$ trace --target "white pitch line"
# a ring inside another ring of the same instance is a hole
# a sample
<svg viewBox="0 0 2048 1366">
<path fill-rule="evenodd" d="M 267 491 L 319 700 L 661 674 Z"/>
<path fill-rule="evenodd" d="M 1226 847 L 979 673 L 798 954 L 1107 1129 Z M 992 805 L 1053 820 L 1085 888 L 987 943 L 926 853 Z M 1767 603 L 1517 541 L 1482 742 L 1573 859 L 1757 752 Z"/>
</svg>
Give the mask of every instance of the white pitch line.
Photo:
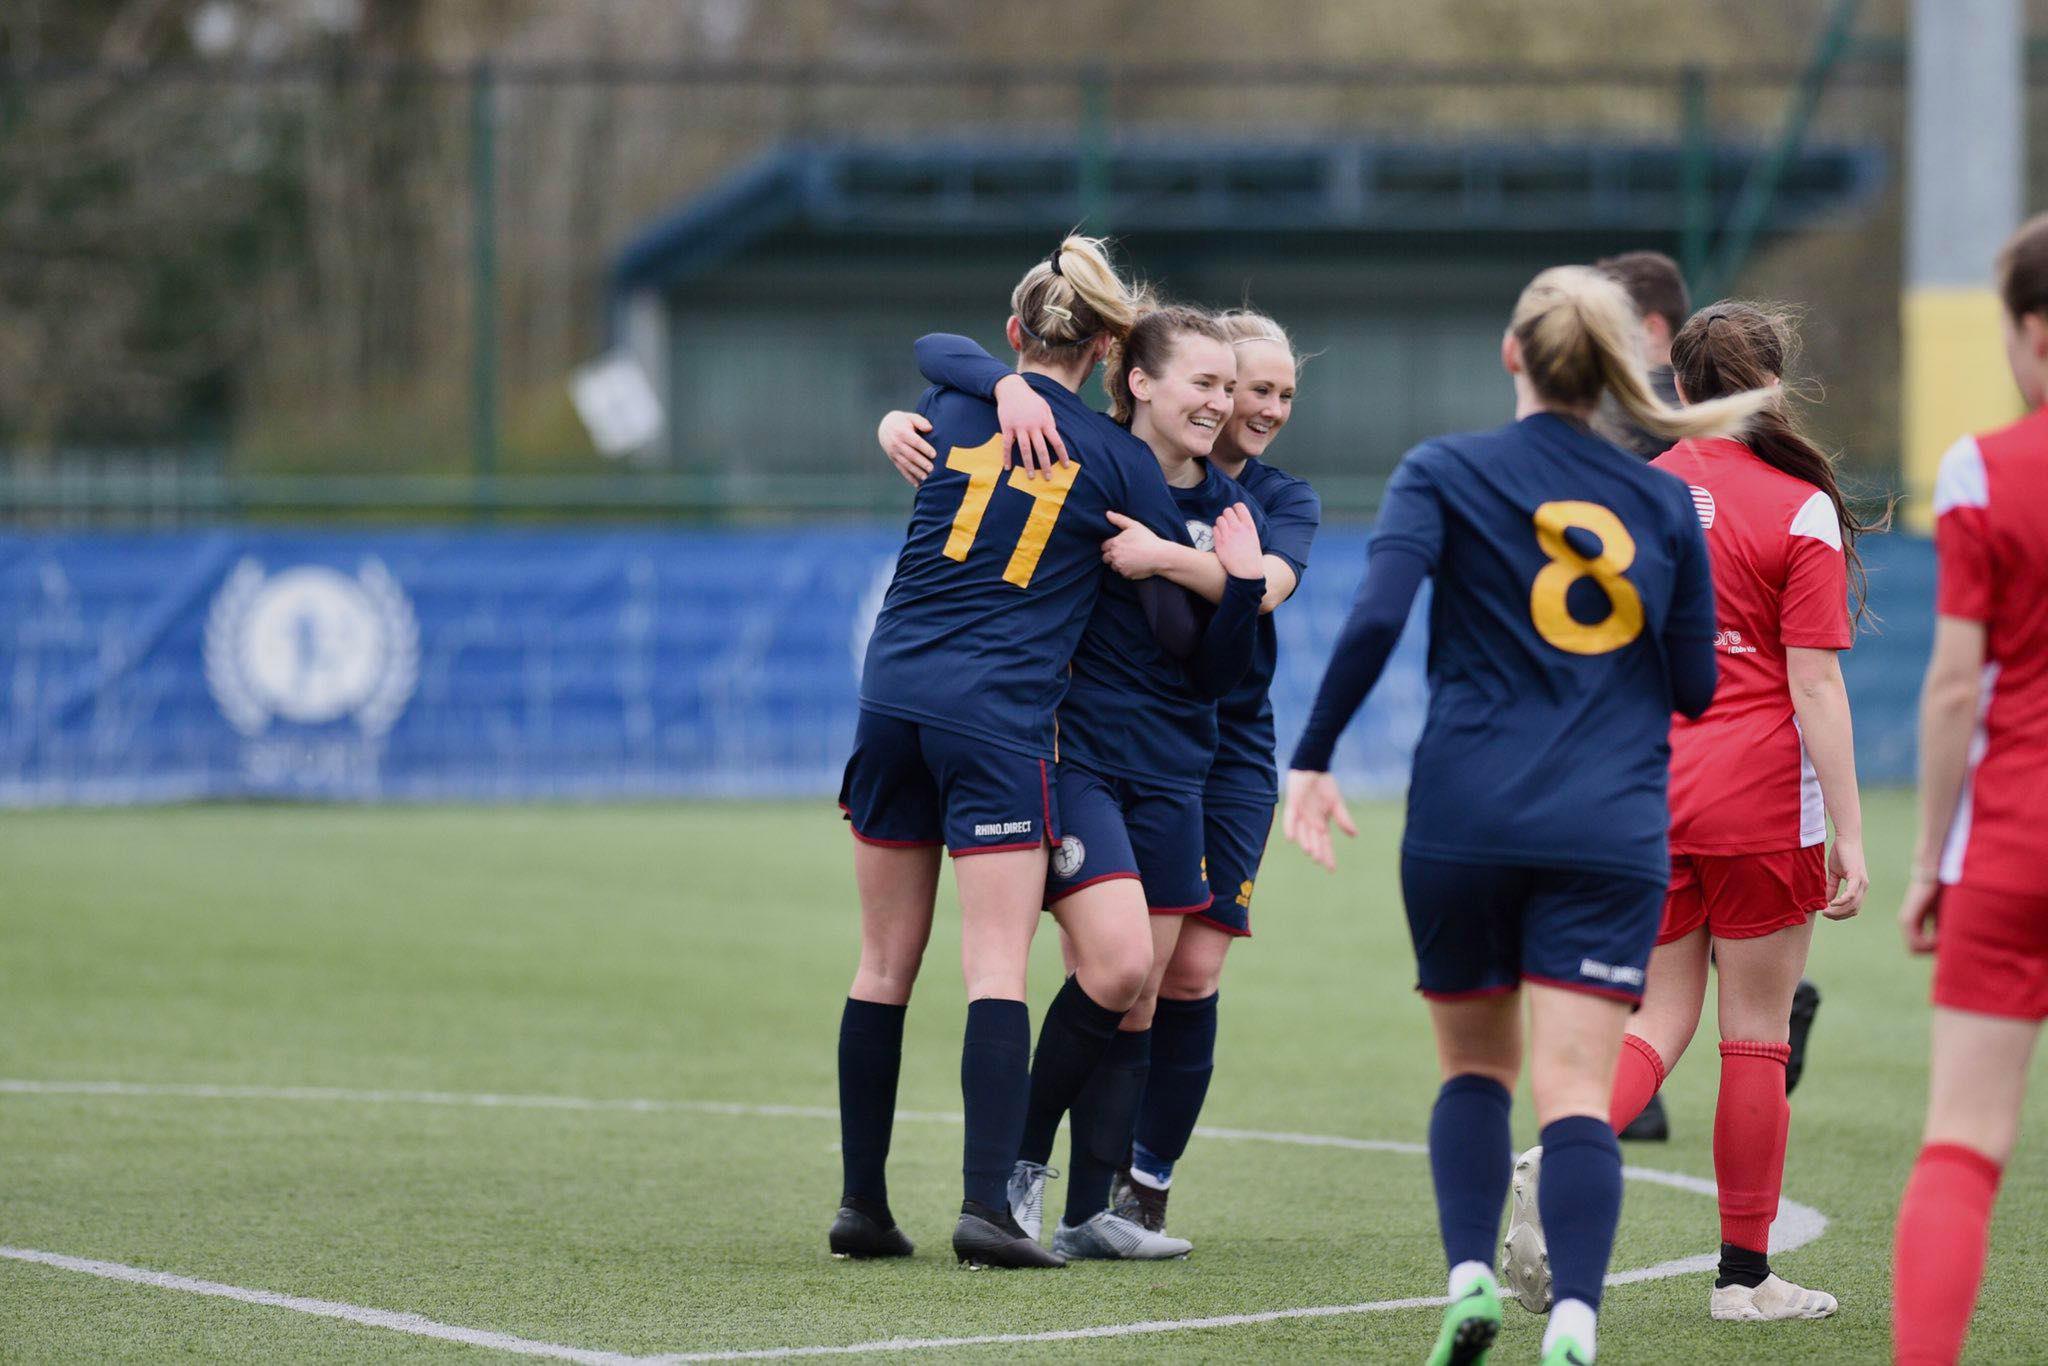
<svg viewBox="0 0 2048 1366">
<path fill-rule="evenodd" d="M 0 1246 L 0 1258 L 48 1266 L 118 1281 L 272 1307 L 425 1337 L 457 1342 L 527 1356 L 545 1357 L 593 1366 L 622 1366 L 647 1360 L 614 1353 L 587 1350 L 499 1333 L 440 1323 L 416 1314 L 395 1312 L 208 1281 L 116 1263 L 30 1249 Z"/>
<path fill-rule="evenodd" d="M 1266 1311 L 1181 1320 L 1153 1321 L 1041 1332 L 923 1339 L 892 1339 L 845 1345 L 686 1353 L 646 1359 L 661 1366 L 695 1362 L 777 1359 L 1087 1340 L 1266 1324 L 1280 1321 L 1353 1315 L 1362 1313 L 1443 1306 L 1449 1299 L 1437 1296 Z"/>
<path fill-rule="evenodd" d="M 232 1286 L 123 1265 L 28 1249 L 0 1247 L 0 1256 L 118 1280 L 238 1300 L 522 1354 L 604 1366 L 669 1366 L 688 1362 L 780 1359 L 1115 1338 L 1442 1306 L 1445 1297 L 1420 1297 L 1029 1333 L 942 1338 L 899 1338 L 850 1344 L 633 1356 L 587 1350 L 435 1322 L 419 1316 Z M 835 1108 L 696 1101 L 305 1087 L 265 1087 L 0 1079 L 0 1094 L 153 1096 L 216 1099 L 391 1103 L 500 1108 L 700 1114 L 745 1117 L 837 1119 Z M 1195 1133 L 1213 1139 L 1422 1156 L 1428 1149 L 1419 1143 L 1291 1132 L 1203 1127 Z M 1783 1198 L 1769 1251 L 1791 1252 L 1821 1237 L 1829 1222 L 1820 1210 Z M 1699 1254 L 1608 1275 L 1606 1284 L 1616 1286 L 1710 1271 L 1718 1264 L 1715 1254 Z M 1712 1198 L 1717 1193 L 1713 1181 L 1680 1173 L 1627 1166 L 1624 1177 Z M 958 1124 L 960 1114 L 904 1111 L 899 1121 Z"/>
</svg>

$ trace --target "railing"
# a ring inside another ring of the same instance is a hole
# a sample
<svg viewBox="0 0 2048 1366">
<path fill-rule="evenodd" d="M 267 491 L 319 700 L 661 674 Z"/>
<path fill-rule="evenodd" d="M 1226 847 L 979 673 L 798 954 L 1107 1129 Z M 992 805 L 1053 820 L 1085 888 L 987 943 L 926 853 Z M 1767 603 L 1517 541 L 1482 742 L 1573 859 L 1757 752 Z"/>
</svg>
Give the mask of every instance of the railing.
<svg viewBox="0 0 2048 1366">
<path fill-rule="evenodd" d="M 1744 224 L 1769 207 L 1773 184 L 1745 185 L 1740 223 L 1705 185 L 1716 143 L 1790 147 L 1800 137 L 1898 144 L 1903 45 L 1830 30 L 1835 45 L 1809 59 L 1731 66 L 1319 63 L 1028 63 L 295 62 L 261 65 L 0 65 L 0 175 L 48 200 L 43 242 L 25 252 L 30 307 L 9 309 L 65 348 L 116 335 L 133 301 L 88 299 L 91 326 L 69 327 L 58 281 L 40 295 L 34 274 L 52 256 L 114 262 L 117 286 L 146 297 L 166 279 L 195 279 L 194 321 L 170 357 L 81 350 L 43 357 L 44 374 L 0 376 L 0 520 L 32 525 L 303 517 L 738 517 L 897 512 L 905 491 L 885 470 L 751 473 L 728 442 L 685 452 L 690 469 L 620 470 L 589 453 L 561 395 L 567 371 L 606 344 L 604 263 L 639 226 L 769 145 L 806 136 L 917 137 L 967 127 L 1078 149 L 1077 216 L 1108 231 L 1110 153 L 1121 141 L 1191 130 L 1280 128 L 1323 136 L 1473 137 L 1504 128 L 1566 139 L 1659 140 L 1688 150 L 1682 251 L 1693 270 L 1731 279 L 1744 267 Z M 196 442 L 184 455 L 68 465 L 60 451 L 78 439 L 166 447 L 154 434 L 197 425 L 234 432 L 232 452 Z M 1310 472 L 1335 516 L 1375 507 L 1386 469 L 1347 473 L 1356 455 L 1336 452 Z M 1852 400 L 1869 366 L 1853 335 L 1819 360 Z M 1895 240 L 1878 239 L 1859 289 L 1882 296 L 1897 267 Z M 1858 428 L 1837 439 L 1882 482 L 1892 451 Z M 2035 44 L 2035 78 L 2048 74 L 2048 51 Z"/>
</svg>

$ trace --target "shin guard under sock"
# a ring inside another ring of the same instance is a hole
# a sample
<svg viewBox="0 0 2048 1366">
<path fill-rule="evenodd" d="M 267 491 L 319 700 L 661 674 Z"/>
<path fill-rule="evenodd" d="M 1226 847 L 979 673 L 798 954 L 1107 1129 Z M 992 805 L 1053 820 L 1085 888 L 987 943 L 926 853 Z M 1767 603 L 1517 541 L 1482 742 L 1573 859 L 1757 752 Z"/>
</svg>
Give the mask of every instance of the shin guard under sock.
<svg viewBox="0 0 2048 1366">
<path fill-rule="evenodd" d="M 1545 1233 L 1556 1302 L 1577 1299 L 1598 1310 L 1622 1201 L 1621 1156 L 1614 1128 L 1604 1120 L 1590 1116 L 1567 1116 L 1542 1128 L 1543 1156 L 1538 1192 L 1539 1213 Z"/>
<path fill-rule="evenodd" d="M 1922 1148 L 1905 1191 L 1894 1241 L 1893 1320 L 1895 1359 L 1899 1366 L 1951 1366 L 1961 1354 L 1979 1291 L 1987 1250 L 1988 1230 L 2002 1174 L 2001 1166 L 1981 1153 L 1956 1143 L 1933 1143 Z"/>
<path fill-rule="evenodd" d="M 1654 1046 L 1634 1034 L 1625 1034 L 1616 1070 L 1610 1106 L 1610 1123 L 1617 1133 L 1627 1129 L 1649 1104 L 1668 1075 L 1668 1067 Z"/>
<path fill-rule="evenodd" d="M 998 1211 L 1008 1209 L 1007 1188 L 1021 1138 L 1029 1084 L 1029 1046 L 1028 1009 L 1022 1001 L 981 999 L 970 1002 L 961 1059 L 961 1080 L 966 1128 L 963 1159 L 963 1197 Z"/>
<path fill-rule="evenodd" d="M 1498 1080 L 1467 1073 L 1444 1082 L 1432 1112 L 1429 1130 L 1429 1156 L 1447 1265 L 1455 1267 L 1468 1261 L 1493 1266 L 1503 1208 L 1511 1181 L 1514 1158 L 1510 1126 L 1511 1094 Z"/>
<path fill-rule="evenodd" d="M 1124 1012 L 1098 1005 L 1081 987 L 1076 976 L 1069 976 L 1046 1012 L 1030 1069 L 1029 1100 L 1021 1148 L 1015 1156 L 1038 1164 L 1049 1161 L 1060 1119 L 1067 1113 L 1113 1040 Z"/>
<path fill-rule="evenodd" d="M 1777 1215 L 1791 1114 L 1785 1088 L 1785 1065 L 1790 1052 L 1788 1044 L 1731 1040 L 1720 1043 L 1722 1067 L 1715 1119 L 1713 1150 L 1723 1242 L 1761 1254 L 1767 1253 L 1770 1226 Z"/>
<path fill-rule="evenodd" d="M 1218 1019 L 1218 993 L 1196 1000 L 1159 999 L 1152 1026 L 1151 1065 L 1135 1131 L 1132 1165 L 1162 1187 L 1170 1181 L 1173 1165 L 1182 1156 L 1198 1120 L 1213 1073 Z"/>
<path fill-rule="evenodd" d="M 1128 1157 L 1139 1104 L 1146 1085 L 1152 1031 L 1118 1031 L 1099 1065 L 1071 1107 L 1070 1163 L 1064 1223 L 1075 1227 L 1107 1207 L 1111 1181 Z"/>
<path fill-rule="evenodd" d="M 887 1211 L 886 1164 L 890 1147 L 901 1060 L 901 1045 L 907 1006 L 848 999 L 843 1008 L 838 1047 L 838 1072 L 843 1180 L 842 1195 Z"/>
</svg>

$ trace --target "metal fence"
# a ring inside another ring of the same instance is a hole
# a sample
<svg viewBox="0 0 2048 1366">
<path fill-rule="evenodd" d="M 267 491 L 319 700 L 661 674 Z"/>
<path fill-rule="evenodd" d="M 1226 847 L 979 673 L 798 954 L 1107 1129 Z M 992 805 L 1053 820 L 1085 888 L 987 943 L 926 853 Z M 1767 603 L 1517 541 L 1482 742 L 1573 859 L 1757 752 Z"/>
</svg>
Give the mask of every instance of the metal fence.
<svg viewBox="0 0 2048 1366">
<path fill-rule="evenodd" d="M 1806 60 L 1744 67 L 1264 65 L 717 65 L 636 63 L 187 65 L 0 69 L 0 520 L 30 525 L 296 517 L 727 517 L 895 509 L 901 493 L 864 449 L 874 413 L 849 414 L 849 449 L 816 452 L 815 474 L 736 482 L 731 444 L 682 442 L 672 466 L 623 468 L 594 453 L 569 404 L 566 377 L 609 342 L 608 273 L 621 245 L 649 221 L 770 148 L 798 141 L 994 136 L 1070 149 L 1079 162 L 1072 219 L 1114 234 L 1106 167 L 1117 145 L 1215 130 L 1446 142 L 1496 135 L 1673 145 L 1693 168 L 1679 250 L 1706 294 L 1730 285 L 1808 302 L 1809 367 L 1832 382 L 1823 428 L 1863 478 L 1882 484 L 1896 463 L 1892 400 L 1899 245 L 1895 195 L 1852 225 L 1825 224 L 1756 254 L 1784 158 L 1804 144 L 1875 145 L 1896 164 L 1903 130 L 1903 55 L 1894 44 L 1850 41 L 1842 30 Z M 1395 452 L 1299 451 L 1288 461 L 1327 485 L 1335 512 L 1368 510 Z M 1732 142 L 1756 148 L 1731 195 L 1710 185 L 1711 147 Z"/>
</svg>

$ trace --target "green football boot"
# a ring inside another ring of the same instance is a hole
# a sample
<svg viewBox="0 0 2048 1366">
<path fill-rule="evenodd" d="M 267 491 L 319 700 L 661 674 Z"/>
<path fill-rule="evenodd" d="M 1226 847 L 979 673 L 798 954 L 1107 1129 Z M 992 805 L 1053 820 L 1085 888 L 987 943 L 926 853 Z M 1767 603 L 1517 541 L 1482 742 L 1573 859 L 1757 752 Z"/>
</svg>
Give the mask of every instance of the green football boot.
<svg viewBox="0 0 2048 1366">
<path fill-rule="evenodd" d="M 1484 1363 L 1501 1326 L 1501 1303 L 1495 1279 L 1489 1275 L 1480 1278 L 1446 1307 L 1440 1332 L 1427 1366 L 1479 1366 Z"/>
</svg>

